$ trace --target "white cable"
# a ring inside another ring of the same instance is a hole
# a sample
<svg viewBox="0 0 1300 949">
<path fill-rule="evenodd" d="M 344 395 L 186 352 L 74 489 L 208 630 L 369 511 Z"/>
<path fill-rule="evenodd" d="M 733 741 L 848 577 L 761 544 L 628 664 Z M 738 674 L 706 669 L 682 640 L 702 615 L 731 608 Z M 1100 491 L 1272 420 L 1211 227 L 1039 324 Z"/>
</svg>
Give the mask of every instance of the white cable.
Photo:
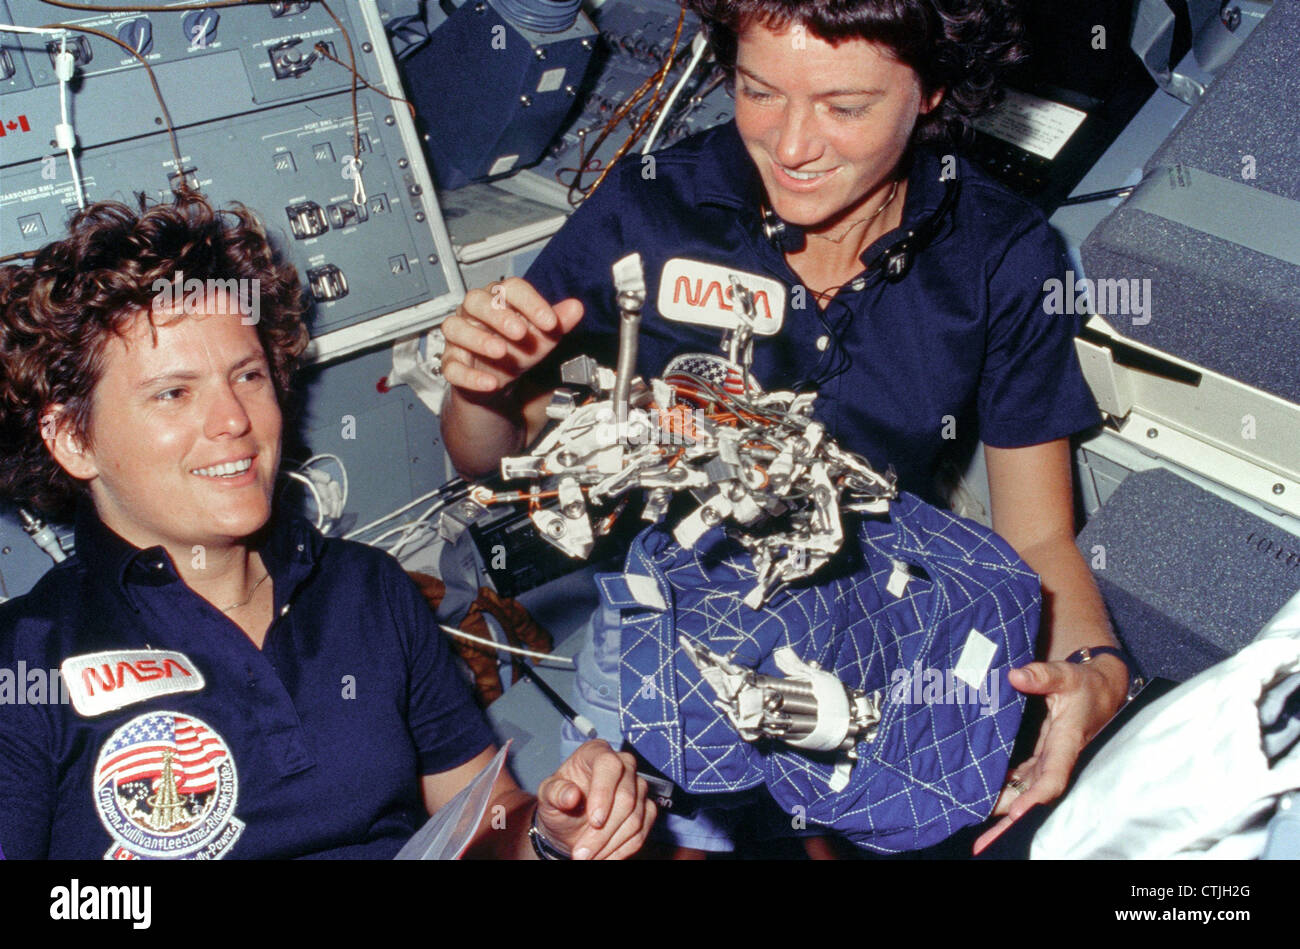
<svg viewBox="0 0 1300 949">
<path fill-rule="evenodd" d="M 362 542 L 368 545 L 377 547 L 389 537 L 400 532 L 413 530 L 426 522 L 432 514 L 446 506 L 450 502 L 442 501 L 425 511 L 425 513 L 414 519 L 400 524 L 385 531 L 370 540 Z M 398 544 L 404 542 L 399 540 Z"/>
<path fill-rule="evenodd" d="M 333 453 L 319 453 L 309 458 L 298 467 L 304 471 L 317 462 L 323 460 L 332 460 L 338 465 L 341 475 L 342 506 L 346 506 L 349 491 L 347 470 L 341 458 Z"/>
<path fill-rule="evenodd" d="M 439 494 L 442 489 L 440 488 L 425 494 L 389 513 L 371 522 L 344 535 L 344 539 L 352 539 L 405 512 L 431 498 Z"/>
<path fill-rule="evenodd" d="M 400 549 L 412 538 L 418 528 L 424 525 L 435 512 L 446 506 L 446 502 L 440 499 L 432 505 L 409 526 L 406 532 L 387 551 L 396 558 Z"/>
<path fill-rule="evenodd" d="M 353 202 L 355 206 L 364 208 L 368 200 L 361 174 L 361 163 L 358 159 L 354 164 L 356 171 L 354 182 Z"/>
<path fill-rule="evenodd" d="M 418 526 L 421 522 L 418 518 L 417 520 L 408 521 L 383 532 L 370 541 L 364 542 L 369 545 L 378 547 L 385 539 L 414 526 Z"/>
<path fill-rule="evenodd" d="M 649 154 L 660 131 L 681 92 L 685 87 L 707 49 L 707 42 L 704 32 L 700 31 L 692 40 L 692 57 L 685 71 L 673 88 L 650 132 L 642 151 L 642 155 Z"/>
<path fill-rule="evenodd" d="M 64 30 L 61 40 L 60 50 L 56 57 L 55 70 L 59 80 L 61 117 L 61 121 L 55 128 L 56 145 L 66 151 L 78 206 L 81 210 L 86 207 L 86 203 L 74 150 L 76 143 L 75 131 L 68 118 L 68 105 L 70 94 L 68 83 L 75 73 L 75 59 L 66 49 L 67 34 Z"/>
<path fill-rule="evenodd" d="M 448 634 L 496 649 L 543 661 L 549 661 L 563 664 L 570 668 L 576 668 L 576 662 L 570 658 L 532 651 L 488 640 L 439 623 L 440 628 Z"/>
<path fill-rule="evenodd" d="M 67 38 L 66 34 L 60 38 L 60 51 L 56 54 L 54 65 L 57 78 L 64 83 L 69 81 L 74 77 L 76 65 L 74 56 L 68 52 L 66 48 Z M 62 120 L 67 121 L 66 111 Z"/>
<path fill-rule="evenodd" d="M 428 521 L 432 514 L 437 512 L 450 503 L 446 501 L 440 501 L 428 509 L 421 515 L 413 520 L 402 523 L 383 532 L 365 543 L 371 546 L 378 547 L 385 540 L 395 534 L 405 531 L 409 534 Z M 397 549 L 407 540 L 403 537 L 389 549 L 390 554 Z"/>
<path fill-rule="evenodd" d="M 316 505 L 315 527 L 319 530 L 323 529 L 325 517 L 325 505 L 316 485 L 311 479 L 297 471 L 286 470 L 281 473 L 286 477 L 304 484 L 310 492 Z"/>
<path fill-rule="evenodd" d="M 347 470 L 341 458 L 331 453 L 321 453 L 312 456 L 295 469 L 304 474 L 317 485 L 328 502 L 324 509 L 324 521 L 329 522 L 337 521 L 342 518 L 345 511 L 349 491 Z M 341 485 L 326 471 L 312 469 L 313 464 L 330 459 L 337 464 L 341 477 Z"/>
<path fill-rule="evenodd" d="M 20 33 L 61 36 L 66 36 L 67 30 L 63 28 L 52 28 L 28 27 L 12 24 L 0 23 L 0 31 L 6 31 Z"/>
</svg>

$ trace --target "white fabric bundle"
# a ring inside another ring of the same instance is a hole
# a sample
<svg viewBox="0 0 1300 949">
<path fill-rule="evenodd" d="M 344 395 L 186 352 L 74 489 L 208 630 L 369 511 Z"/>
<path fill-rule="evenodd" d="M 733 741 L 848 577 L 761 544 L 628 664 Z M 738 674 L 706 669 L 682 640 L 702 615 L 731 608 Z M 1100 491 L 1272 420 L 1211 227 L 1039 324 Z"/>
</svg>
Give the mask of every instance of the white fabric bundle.
<svg viewBox="0 0 1300 949">
<path fill-rule="evenodd" d="M 1300 741 L 1270 763 L 1262 735 L 1261 706 L 1269 692 L 1300 671 L 1300 597 L 1298 593 L 1268 624 L 1255 641 L 1143 709 L 1099 753 L 1079 776 L 1076 784 L 1035 836 L 1031 851 L 1033 859 L 1127 859 L 1200 858 L 1238 859 L 1259 857 L 1265 843 L 1265 823 L 1281 795 L 1300 786 Z"/>
</svg>

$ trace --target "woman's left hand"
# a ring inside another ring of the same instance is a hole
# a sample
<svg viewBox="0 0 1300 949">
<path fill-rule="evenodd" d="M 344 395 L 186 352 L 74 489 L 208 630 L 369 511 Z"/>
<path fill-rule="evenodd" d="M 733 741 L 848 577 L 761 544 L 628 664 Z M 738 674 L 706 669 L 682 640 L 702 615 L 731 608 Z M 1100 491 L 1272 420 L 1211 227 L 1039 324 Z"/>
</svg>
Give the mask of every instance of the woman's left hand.
<svg viewBox="0 0 1300 949">
<path fill-rule="evenodd" d="M 647 798 L 647 783 L 636 774 L 635 757 L 626 753 L 615 753 L 607 742 L 596 740 L 584 743 L 539 787 L 537 817 L 540 830 L 553 842 L 569 850 L 574 859 L 621 859 L 631 856 L 643 845 L 656 814 L 655 804 Z"/>
<path fill-rule="evenodd" d="M 1113 656 L 1100 656 L 1089 662 L 1077 664 L 1063 661 L 1035 662 L 1009 672 L 1009 681 L 1017 690 L 1028 695 L 1044 695 L 1047 705 L 1047 714 L 1040 731 L 1033 754 L 1025 761 L 1010 769 L 1008 784 L 1003 788 L 992 814 L 1004 818 L 976 840 L 973 853 L 979 854 L 1034 806 L 1054 800 L 1064 792 L 1075 764 L 1084 746 L 1099 732 L 1122 705 L 1127 691 L 1127 667 Z M 1013 785 L 1012 778 L 1024 787 L 1019 789 Z"/>
</svg>

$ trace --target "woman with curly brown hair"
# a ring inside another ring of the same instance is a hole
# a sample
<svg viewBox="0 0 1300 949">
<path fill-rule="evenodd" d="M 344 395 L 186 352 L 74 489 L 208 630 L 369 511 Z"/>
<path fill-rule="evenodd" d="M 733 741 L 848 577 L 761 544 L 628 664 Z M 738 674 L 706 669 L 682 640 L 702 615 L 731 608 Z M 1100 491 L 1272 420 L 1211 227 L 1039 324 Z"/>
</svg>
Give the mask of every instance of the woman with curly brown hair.
<svg viewBox="0 0 1300 949">
<path fill-rule="evenodd" d="M 304 520 L 272 512 L 287 382 L 307 339 L 297 273 L 276 259 L 263 228 L 246 209 L 218 212 L 188 193 L 169 205 L 98 203 L 75 216 L 69 238 L 41 249 L 30 266 L 0 270 L 0 434 L 4 442 L 0 495 L 59 516 L 76 512 L 76 554 L 50 571 L 30 593 L 0 605 L 0 669 L 59 669 L 70 706 L 51 695 L 38 702 L 0 700 L 0 852 L 11 858 L 393 856 L 429 814 L 456 795 L 494 756 L 493 737 L 452 663 L 445 640 L 415 586 L 391 557 L 362 545 L 323 537 Z M 623 857 L 638 849 L 654 813 L 630 760 L 593 741 L 564 763 L 532 799 L 503 774 L 493 794 L 508 816 L 504 830 L 482 829 L 473 846 L 485 856 Z"/>
<path fill-rule="evenodd" d="M 717 351 L 717 326 L 726 325 L 729 274 L 762 293 L 780 332 L 754 339 L 753 375 L 765 388 L 818 390 L 815 415 L 840 444 L 898 472 L 900 488 L 941 503 L 936 475 L 952 442 L 984 442 L 994 527 L 1041 576 L 1046 606 L 1040 661 L 1010 673 L 1018 690 L 1046 697 L 1047 715 L 1032 755 L 1014 769 L 995 812 L 1007 816 L 977 844 L 983 846 L 1031 807 L 1060 795 L 1079 752 L 1123 702 L 1129 681 L 1096 586 L 1074 543 L 1069 437 L 1100 420 L 1072 349 L 1077 322 L 1045 312 L 1045 287 L 1066 270 L 1062 248 L 1040 211 L 986 178 L 958 149 L 971 118 L 994 103 L 999 75 L 1022 57 L 1015 6 L 1007 0 L 691 0 L 735 89 L 735 120 L 640 160 L 617 165 L 522 278 L 468 294 L 460 311 L 445 323 L 444 373 L 454 389 L 442 416 L 445 443 L 462 472 L 484 472 L 539 432 L 560 362 L 582 351 L 613 365 L 619 319 L 608 281 L 612 262 L 634 250 L 646 261 L 647 300 L 640 330 L 638 372 L 653 377 L 677 353 Z"/>
</svg>

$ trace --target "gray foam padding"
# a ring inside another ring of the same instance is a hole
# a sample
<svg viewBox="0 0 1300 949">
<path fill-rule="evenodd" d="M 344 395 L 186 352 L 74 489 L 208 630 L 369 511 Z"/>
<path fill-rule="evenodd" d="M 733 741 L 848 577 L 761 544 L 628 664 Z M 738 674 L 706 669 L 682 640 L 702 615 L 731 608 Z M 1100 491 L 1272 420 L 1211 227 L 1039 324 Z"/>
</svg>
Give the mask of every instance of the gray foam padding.
<svg viewBox="0 0 1300 949">
<path fill-rule="evenodd" d="M 1120 315 L 1109 319 L 1116 330 L 1128 337 L 1300 404 L 1300 293 L 1300 267 L 1134 208 L 1129 201 L 1112 212 L 1084 243 L 1081 252 L 1089 279 L 1151 279 L 1150 322 L 1139 326 Z M 1300 202 L 1300 4 L 1291 0 L 1276 4 L 1148 163 L 1146 171 L 1179 163 Z M 1243 156 L 1253 156 L 1256 178 L 1243 181 Z M 1217 209 L 1224 215 L 1235 213 L 1232 206 Z"/>
<path fill-rule="evenodd" d="M 1093 570 L 1118 634 L 1145 674 L 1184 681 L 1245 646 L 1300 587 L 1300 538 L 1247 512 L 1164 469 L 1154 469 L 1128 476 L 1076 539 L 1088 563 L 1097 563 L 1097 547 L 1104 548 L 1104 567 Z"/>
</svg>

